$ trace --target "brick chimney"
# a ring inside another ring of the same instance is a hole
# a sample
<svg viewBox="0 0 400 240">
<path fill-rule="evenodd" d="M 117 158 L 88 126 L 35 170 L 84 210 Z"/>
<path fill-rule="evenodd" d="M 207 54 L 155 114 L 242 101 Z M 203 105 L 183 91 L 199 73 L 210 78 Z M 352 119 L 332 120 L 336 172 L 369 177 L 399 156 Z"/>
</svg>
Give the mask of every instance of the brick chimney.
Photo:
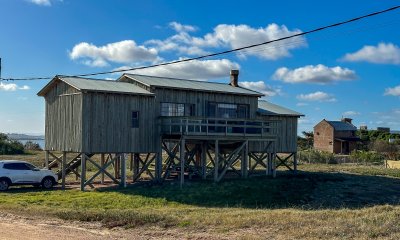
<svg viewBox="0 0 400 240">
<path fill-rule="evenodd" d="M 238 80 L 239 70 L 234 70 L 233 68 L 230 72 L 230 85 L 234 87 L 238 87 Z"/>
<path fill-rule="evenodd" d="M 341 121 L 344 122 L 351 124 L 352 124 L 352 119 L 350 118 L 342 118 Z"/>
</svg>

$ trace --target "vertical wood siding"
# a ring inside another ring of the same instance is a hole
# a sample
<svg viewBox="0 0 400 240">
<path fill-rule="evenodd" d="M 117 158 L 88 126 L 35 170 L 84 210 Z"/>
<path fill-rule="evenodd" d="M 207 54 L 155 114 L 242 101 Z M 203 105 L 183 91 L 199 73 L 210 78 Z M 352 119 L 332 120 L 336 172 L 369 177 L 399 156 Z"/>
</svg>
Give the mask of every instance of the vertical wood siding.
<svg viewBox="0 0 400 240">
<path fill-rule="evenodd" d="M 158 145 L 156 145 L 158 141 L 158 131 L 154 108 L 154 97 L 104 93 L 85 93 L 83 96 L 83 148 L 84 152 L 98 153 L 117 152 L 123 153 L 134 152 L 156 152 Z M 132 111 L 139 111 L 139 128 L 131 128 L 132 116 Z"/>
<path fill-rule="evenodd" d="M 62 82 L 58 82 L 45 96 L 46 105 L 45 122 L 45 150 L 73 151 L 80 152 L 82 148 L 82 137 L 81 133 L 82 129 L 82 95 L 77 90 Z M 65 95 L 70 94 L 72 95 Z"/>
<path fill-rule="evenodd" d="M 258 116 L 257 119 L 264 120 L 279 120 L 278 130 L 278 134 L 276 144 L 276 153 L 288 153 L 297 152 L 297 129 L 298 119 L 297 117 L 275 116 Z M 265 143 L 259 142 L 251 142 L 249 145 L 249 151 L 255 151 L 253 152 L 263 151 L 266 145 Z M 272 149 L 271 147 L 266 151 L 271 151 Z"/>
</svg>

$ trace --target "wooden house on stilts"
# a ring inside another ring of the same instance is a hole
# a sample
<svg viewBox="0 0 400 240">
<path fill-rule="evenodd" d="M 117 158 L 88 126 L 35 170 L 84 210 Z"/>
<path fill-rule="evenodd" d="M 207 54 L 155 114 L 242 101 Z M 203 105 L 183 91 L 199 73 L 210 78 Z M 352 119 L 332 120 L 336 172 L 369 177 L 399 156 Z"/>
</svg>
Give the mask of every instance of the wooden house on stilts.
<svg viewBox="0 0 400 240">
<path fill-rule="evenodd" d="M 267 174 L 272 175 L 278 165 L 284 165 L 296 172 L 297 130 L 297 119 L 303 115 L 259 99 L 263 94 L 238 86 L 238 70 L 232 70 L 230 84 L 129 74 L 123 74 L 117 81 L 101 80 L 74 77 L 56 76 L 37 94 L 45 98 L 46 106 L 45 135 L 46 167 L 60 166 L 59 175 L 64 187 L 66 174 L 73 173 L 80 179 L 82 191 L 87 186 L 93 186 L 94 181 L 104 182 L 105 177 L 122 186 L 127 185 L 127 162 L 130 163 L 134 183 L 145 174 L 157 181 L 178 175 L 182 185 L 185 178 L 211 178 L 218 183 L 228 172 L 235 173 L 244 178 L 254 173 L 256 169 L 264 168 Z M 86 164 L 91 163 L 98 171 L 87 177 Z M 281 163 L 274 165 L 278 153 L 286 153 L 288 157 L 283 159 L 278 157 Z M 287 158 L 294 156 L 293 168 L 288 165 Z M 62 152 L 62 156 L 57 156 L 54 152 Z M 94 156 L 99 156 L 99 161 L 94 160 Z M 109 171 L 112 165 L 115 172 Z"/>
</svg>

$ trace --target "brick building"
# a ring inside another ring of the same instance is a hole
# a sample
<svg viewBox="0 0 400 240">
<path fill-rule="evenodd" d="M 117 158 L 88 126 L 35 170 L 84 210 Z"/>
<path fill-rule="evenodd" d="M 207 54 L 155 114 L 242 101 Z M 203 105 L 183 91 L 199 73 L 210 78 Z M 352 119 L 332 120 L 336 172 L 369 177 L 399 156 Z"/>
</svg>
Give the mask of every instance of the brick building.
<svg viewBox="0 0 400 240">
<path fill-rule="evenodd" d="M 327 152 L 338 154 L 348 154 L 352 151 L 356 149 L 357 141 L 360 141 L 360 138 L 356 136 L 356 132 L 357 128 L 352 124 L 352 119 L 348 118 L 344 118 L 340 121 L 329 121 L 324 119 L 316 125 L 314 127 L 314 149 Z"/>
</svg>

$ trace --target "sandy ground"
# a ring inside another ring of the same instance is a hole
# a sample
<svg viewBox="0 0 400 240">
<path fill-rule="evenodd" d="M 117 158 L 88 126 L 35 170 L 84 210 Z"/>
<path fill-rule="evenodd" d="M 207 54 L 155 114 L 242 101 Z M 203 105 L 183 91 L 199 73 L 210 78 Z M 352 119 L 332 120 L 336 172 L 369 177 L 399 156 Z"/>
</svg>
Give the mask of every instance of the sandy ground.
<svg viewBox="0 0 400 240">
<path fill-rule="evenodd" d="M 244 237 L 235 234 L 219 233 L 205 231 L 188 231 L 184 229 L 164 229 L 153 227 L 127 229 L 117 228 L 109 229 L 104 227 L 99 223 L 93 223 L 70 221 L 65 221 L 58 219 L 52 219 L 40 217 L 36 218 L 5 213 L 0 212 L 0 240 L 6 239 L 11 240 L 15 239 L 22 240 L 48 240 L 81 239 L 89 240 L 96 239 L 175 239 L 235 239 Z"/>
</svg>

